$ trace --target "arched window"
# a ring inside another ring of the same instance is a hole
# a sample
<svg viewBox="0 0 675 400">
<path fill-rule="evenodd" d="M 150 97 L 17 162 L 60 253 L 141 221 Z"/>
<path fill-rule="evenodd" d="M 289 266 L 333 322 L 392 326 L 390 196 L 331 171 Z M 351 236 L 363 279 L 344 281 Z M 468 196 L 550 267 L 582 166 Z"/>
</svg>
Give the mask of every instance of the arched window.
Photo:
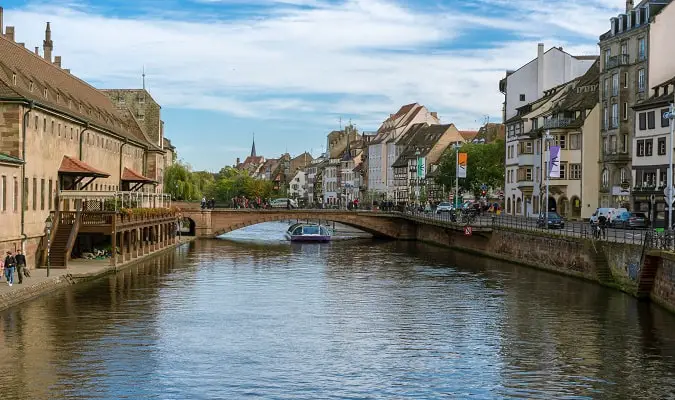
<svg viewBox="0 0 675 400">
<path fill-rule="evenodd" d="M 608 188 L 609 186 L 609 170 L 606 168 L 604 168 L 601 175 L 601 184 L 603 188 Z"/>
</svg>

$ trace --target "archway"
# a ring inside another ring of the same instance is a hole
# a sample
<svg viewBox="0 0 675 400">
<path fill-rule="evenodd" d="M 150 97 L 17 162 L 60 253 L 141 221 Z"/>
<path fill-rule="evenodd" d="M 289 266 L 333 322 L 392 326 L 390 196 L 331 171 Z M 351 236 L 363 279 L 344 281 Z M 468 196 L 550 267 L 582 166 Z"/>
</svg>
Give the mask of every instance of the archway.
<svg viewBox="0 0 675 400">
<path fill-rule="evenodd" d="M 581 202 L 579 198 L 580 197 L 574 196 L 571 199 L 571 217 L 574 218 L 580 218 L 581 216 Z"/>
<path fill-rule="evenodd" d="M 565 197 L 564 196 L 560 198 L 559 203 L 559 211 L 560 215 L 564 217 L 568 217 L 568 213 L 570 212 L 570 207 L 569 200 Z"/>
<path fill-rule="evenodd" d="M 194 220 L 188 217 L 183 217 L 180 224 L 180 228 L 179 231 L 181 235 L 190 236 L 196 236 L 196 224 Z"/>
<path fill-rule="evenodd" d="M 557 203 L 554 197 L 553 198 L 552 196 L 548 198 L 548 211 L 551 212 L 557 212 Z"/>
</svg>

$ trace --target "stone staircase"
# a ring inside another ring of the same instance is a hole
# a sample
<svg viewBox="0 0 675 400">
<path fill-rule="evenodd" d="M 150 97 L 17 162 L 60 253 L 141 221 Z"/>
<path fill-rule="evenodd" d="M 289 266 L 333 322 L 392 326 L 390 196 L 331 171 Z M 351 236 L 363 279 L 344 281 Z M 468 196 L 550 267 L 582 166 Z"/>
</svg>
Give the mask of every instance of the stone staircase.
<svg viewBox="0 0 675 400">
<path fill-rule="evenodd" d="M 596 240 L 591 248 L 590 252 L 595 266 L 596 266 L 596 276 L 599 282 L 603 284 L 608 284 L 614 282 L 614 280 L 610 265 L 606 255 L 604 247 L 602 242 Z"/>
<path fill-rule="evenodd" d="M 640 299 L 649 299 L 653 288 L 659 266 L 660 258 L 656 256 L 645 254 L 642 266 L 641 267 L 637 287 L 636 297 Z"/>
</svg>

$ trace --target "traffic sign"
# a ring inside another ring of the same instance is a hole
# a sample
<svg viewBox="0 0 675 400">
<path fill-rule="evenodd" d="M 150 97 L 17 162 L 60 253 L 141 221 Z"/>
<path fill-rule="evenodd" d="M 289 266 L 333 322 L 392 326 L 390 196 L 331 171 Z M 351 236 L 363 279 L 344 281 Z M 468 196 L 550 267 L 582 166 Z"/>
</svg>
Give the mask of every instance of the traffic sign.
<svg viewBox="0 0 675 400">
<path fill-rule="evenodd" d="M 471 226 L 467 226 L 465 227 L 464 228 L 464 235 L 467 236 L 472 236 L 472 228 Z"/>
<path fill-rule="evenodd" d="M 481 186 L 481 190 L 484 191 L 488 190 L 487 189 L 487 185 L 486 184 L 482 184 Z"/>
</svg>

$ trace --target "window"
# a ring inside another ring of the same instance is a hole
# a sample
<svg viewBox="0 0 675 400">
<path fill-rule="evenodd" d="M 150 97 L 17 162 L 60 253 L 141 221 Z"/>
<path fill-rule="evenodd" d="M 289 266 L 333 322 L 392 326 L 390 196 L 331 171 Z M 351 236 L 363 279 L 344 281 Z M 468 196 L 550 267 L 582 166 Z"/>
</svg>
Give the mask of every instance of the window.
<svg viewBox="0 0 675 400">
<path fill-rule="evenodd" d="M 566 135 L 556 135 L 555 141 L 557 146 L 558 146 L 562 149 L 566 149 L 567 148 L 566 144 Z"/>
<path fill-rule="evenodd" d="M 576 150 L 580 149 L 580 135 L 578 134 L 571 134 L 570 137 L 570 147 L 568 147 L 572 150 Z"/>
<path fill-rule="evenodd" d="M 7 184 L 6 175 L 5 177 L 3 174 L 1 183 L 2 185 L 2 196 L 1 201 L 2 211 L 4 212 L 6 211 L 7 195 Z"/>
<path fill-rule="evenodd" d="M 604 138 L 603 139 L 603 149 L 605 154 L 609 154 L 609 142 L 607 137 L 606 137 Z"/>
<path fill-rule="evenodd" d="M 582 179 L 581 178 L 581 164 L 570 164 L 569 173 L 569 179 L 578 180 Z"/>
<path fill-rule="evenodd" d="M 655 113 L 654 111 L 650 111 L 648 112 L 647 113 L 647 121 L 648 125 L 647 128 L 650 129 L 655 129 Z"/>
<path fill-rule="evenodd" d="M 647 113 L 643 112 L 639 114 L 639 130 L 646 130 L 646 114 Z"/>
<path fill-rule="evenodd" d="M 665 137 L 663 138 L 658 138 L 658 155 L 665 155 L 666 153 L 666 139 Z"/>
<path fill-rule="evenodd" d="M 53 120 L 51 123 L 51 133 L 54 134 L 55 132 L 55 123 Z"/>
<path fill-rule="evenodd" d="M 612 115 L 611 128 L 617 128 L 618 126 L 619 116 L 619 112 L 618 103 L 613 103 L 612 106 Z"/>
<path fill-rule="evenodd" d="M 521 103 L 523 101 L 525 101 L 526 97 L 525 98 L 525 94 L 520 94 L 520 99 Z"/>
<path fill-rule="evenodd" d="M 528 181 L 532 181 L 532 169 L 530 168 L 526 168 L 525 173 L 525 180 Z"/>
<path fill-rule="evenodd" d="M 603 126 L 606 131 L 609 127 L 609 121 L 608 110 L 607 105 L 604 105 L 603 110 Z"/>
<path fill-rule="evenodd" d="M 13 205 L 13 211 L 16 213 L 18 210 L 18 206 L 19 200 L 18 202 L 19 194 L 19 189 L 18 178 L 14 176 Z"/>
<path fill-rule="evenodd" d="M 72 126 L 70 129 L 70 139 L 72 140 L 74 136 L 73 134 L 74 130 Z"/>
<path fill-rule="evenodd" d="M 619 85 L 619 75 L 620 74 L 616 73 L 612 75 L 612 96 L 616 96 L 618 95 Z"/>
<path fill-rule="evenodd" d="M 605 50 L 604 57 L 604 61 L 605 69 L 607 69 L 607 64 L 608 66 L 611 55 L 611 49 L 609 48 Z"/>
<path fill-rule="evenodd" d="M 47 133 L 47 121 L 45 117 L 43 120 L 43 132 L 46 133 Z"/>
<path fill-rule="evenodd" d="M 536 167 L 536 174 L 535 179 L 537 183 L 540 181 L 541 171 L 540 167 Z"/>
<path fill-rule="evenodd" d="M 35 116 L 34 119 L 34 127 L 37 132 L 39 128 L 39 120 L 38 116 Z"/>
<path fill-rule="evenodd" d="M 638 60 L 641 61 L 646 59 L 646 42 L 644 37 L 640 38 L 638 38 Z"/>
<path fill-rule="evenodd" d="M 12 77 L 13 85 L 16 85 L 17 83 L 17 79 L 16 74 L 13 74 Z"/>
<path fill-rule="evenodd" d="M 58 135 L 60 138 L 61 134 L 61 125 L 59 122 L 58 127 Z"/>
<path fill-rule="evenodd" d="M 624 88 L 628 88 L 628 72 L 624 72 L 623 75 L 623 86 Z"/>
<path fill-rule="evenodd" d="M 609 186 L 609 172 L 607 168 L 603 169 L 601 176 L 601 181 L 602 187 L 606 187 L 605 188 Z"/>
<path fill-rule="evenodd" d="M 43 92 L 44 97 L 47 98 L 48 96 L 48 90 L 45 88 Z"/>
<path fill-rule="evenodd" d="M 48 186 L 48 190 L 49 190 L 47 194 L 48 198 L 48 204 L 49 210 L 52 210 L 53 205 L 52 201 L 53 199 L 52 195 L 53 191 L 53 183 L 52 179 L 49 179 Z"/>
<path fill-rule="evenodd" d="M 638 92 L 644 92 L 645 90 L 646 85 L 645 76 L 645 70 L 646 69 L 642 68 L 638 70 Z"/>
<path fill-rule="evenodd" d="M 637 143 L 637 156 L 639 157 L 643 157 L 645 153 L 645 145 L 644 140 L 638 140 Z"/>
<path fill-rule="evenodd" d="M 31 93 L 34 89 L 34 85 L 32 81 L 30 81 L 29 85 L 29 89 Z"/>
<path fill-rule="evenodd" d="M 40 209 L 43 210 L 45 209 L 45 179 L 41 179 L 40 185 L 41 191 Z"/>
<path fill-rule="evenodd" d="M 628 53 L 627 50 L 627 41 L 626 43 L 625 41 L 621 43 L 621 48 L 620 46 L 621 51 L 620 55 L 626 55 Z"/>
<path fill-rule="evenodd" d="M 33 178 L 33 188 L 32 199 L 33 209 L 34 211 L 37 210 L 37 178 Z"/>
<path fill-rule="evenodd" d="M 653 152 L 653 139 L 646 139 L 645 142 L 645 156 L 652 156 Z"/>
<path fill-rule="evenodd" d="M 671 111 L 668 108 L 660 110 L 661 118 L 661 127 L 669 127 L 669 123 L 670 121 L 669 119 L 664 117 L 665 113 L 669 113 L 667 112 Z"/>
<path fill-rule="evenodd" d="M 567 179 L 567 173 L 566 175 L 567 169 L 567 163 L 563 162 L 561 162 L 559 166 L 560 168 L 560 179 Z"/>
<path fill-rule="evenodd" d="M 628 153 L 628 134 L 623 134 L 622 137 L 622 152 L 624 153 Z"/>
<path fill-rule="evenodd" d="M 628 104 L 629 103 L 625 102 L 623 104 L 623 119 L 624 121 L 628 119 Z"/>
<path fill-rule="evenodd" d="M 605 78 L 604 81 L 603 92 L 604 96 L 602 97 L 606 98 L 609 97 L 609 92 L 610 94 L 609 87 L 609 78 Z"/>
<path fill-rule="evenodd" d="M 610 135 L 611 146 L 611 150 L 613 154 L 616 153 L 617 149 L 617 136 L 613 135 L 611 137 Z"/>
</svg>

